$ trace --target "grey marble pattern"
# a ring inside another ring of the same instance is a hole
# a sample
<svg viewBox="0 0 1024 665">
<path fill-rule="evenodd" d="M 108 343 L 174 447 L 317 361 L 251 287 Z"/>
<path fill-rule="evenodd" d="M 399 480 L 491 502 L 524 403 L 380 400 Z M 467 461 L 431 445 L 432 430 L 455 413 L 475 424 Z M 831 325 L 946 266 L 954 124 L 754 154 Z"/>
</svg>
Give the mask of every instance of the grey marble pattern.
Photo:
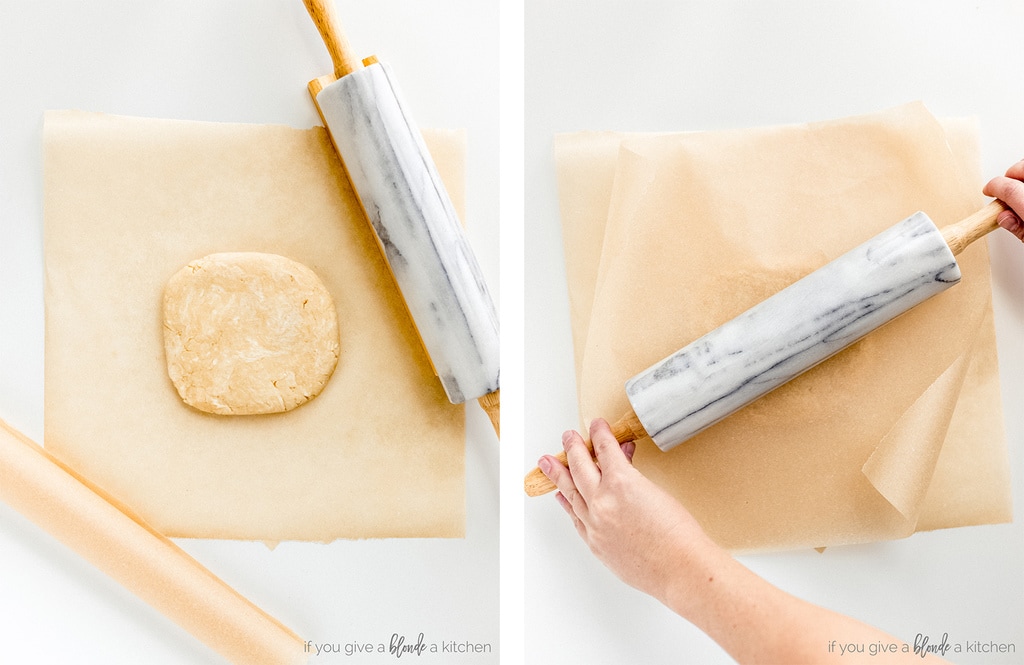
<svg viewBox="0 0 1024 665">
<path fill-rule="evenodd" d="M 426 349 L 451 402 L 458 403 L 493 392 L 499 388 L 499 336 L 498 317 L 480 269 L 453 206 L 417 128 L 399 96 L 390 69 L 379 62 L 356 71 L 325 87 L 316 97 L 324 118 L 382 247 Z"/>
<path fill-rule="evenodd" d="M 934 223 L 920 211 L 836 259 L 627 381 L 625 389 L 635 412 L 658 447 L 667 451 L 826 359 L 912 307 L 960 281 L 960 269 Z"/>
</svg>

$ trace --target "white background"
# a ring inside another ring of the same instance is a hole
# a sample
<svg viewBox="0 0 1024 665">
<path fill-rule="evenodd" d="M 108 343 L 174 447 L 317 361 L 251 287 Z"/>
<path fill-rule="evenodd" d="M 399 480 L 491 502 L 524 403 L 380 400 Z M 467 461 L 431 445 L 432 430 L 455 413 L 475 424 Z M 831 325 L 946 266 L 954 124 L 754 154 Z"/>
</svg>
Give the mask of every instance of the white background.
<svg viewBox="0 0 1024 665">
<path fill-rule="evenodd" d="M 526 95 L 518 94 L 520 62 L 502 62 L 502 164 L 518 164 L 518 115 L 526 111 L 525 169 L 502 171 L 502 316 L 526 300 L 524 364 L 503 367 L 503 380 L 525 371 L 526 438 L 507 436 L 524 425 L 507 421 L 502 456 L 502 608 L 502 636 L 525 637 L 525 662 L 533 664 L 729 662 L 705 636 L 653 601 L 623 586 L 588 553 L 551 497 L 526 500 L 517 490 L 519 448 L 524 472 L 541 453 L 557 450 L 561 430 L 578 425 L 551 143 L 556 131 L 719 129 L 843 117 L 922 99 L 936 115 L 975 115 L 981 122 L 983 171 L 993 176 L 1024 155 L 1024 87 L 1019 85 L 1024 9 L 1016 0 L 965 2 L 776 2 L 528 0 L 524 42 L 518 1 L 501 0 L 503 49 L 513 54 L 525 42 Z M 37 440 L 42 434 L 43 319 L 41 137 L 43 109 L 69 108 L 154 117 L 309 126 L 320 123 L 304 87 L 331 67 L 299 0 L 0 2 L 0 416 Z M 428 638 L 497 642 L 497 454 L 484 417 L 471 407 L 467 445 L 467 539 L 463 541 L 371 541 L 313 545 L 180 541 L 181 545 L 234 587 L 310 639 L 338 643 L 425 631 Z M 921 534 L 898 542 L 743 558 L 744 562 L 784 589 L 882 626 L 902 639 L 918 634 L 1017 643 L 1015 658 L 960 658 L 962 663 L 1023 662 L 1024 530 L 1016 524 Z M 494 211 L 498 196 L 498 6 L 475 0 L 336 0 L 355 50 L 391 61 L 421 126 L 468 128 L 470 237 L 495 295 L 498 291 L 498 247 Z M 218 663 L 215 655 L 12 511 L 0 505 L 0 663 Z M 1024 256 L 1018 243 L 998 235 L 988 241 L 992 251 L 997 329 L 1017 516 L 1021 514 L 1023 428 L 1018 406 L 1024 382 Z M 503 359 L 521 357 L 518 322 L 503 318 Z M 526 578 L 525 613 L 517 610 L 519 589 L 507 585 Z M 519 264 L 522 228 L 525 224 L 525 268 Z M 353 659 L 319 658 L 311 663 L 358 662 Z M 506 638 L 504 655 L 522 652 Z M 504 405 L 519 404 L 520 396 L 505 394 Z"/>
<path fill-rule="evenodd" d="M 0 417 L 39 442 L 43 428 L 42 114 L 45 109 L 72 109 L 161 118 L 290 125 L 301 129 L 320 124 L 305 83 L 332 70 L 326 51 L 300 0 L 145 1 L 105 0 L 78 2 L 0 0 Z M 427 641 L 454 640 L 498 644 L 498 448 L 486 417 L 472 404 L 468 414 L 466 539 L 338 542 L 331 545 L 284 543 L 272 551 L 260 543 L 182 540 L 178 543 L 212 571 L 305 638 L 321 643 L 388 642 L 394 632 L 414 642 L 421 631 Z M 467 224 L 491 291 L 498 296 L 497 172 L 498 124 L 498 8 L 496 3 L 462 0 L 337 2 L 335 8 L 357 54 L 377 54 L 392 65 L 420 127 L 466 128 L 469 142 Z M 0 505 L 0 663 L 150 664 L 220 663 L 219 657 L 6 506 Z M 321 656 L 310 663 L 391 662 L 393 655 L 370 659 Z M 463 658 L 463 662 L 497 663 L 495 654 Z M 419 662 L 446 662 L 423 655 Z"/>
<path fill-rule="evenodd" d="M 816 121 L 876 111 L 921 99 L 936 116 L 977 116 L 980 123 L 983 172 L 993 177 L 1024 156 L 1024 88 L 1021 84 L 1024 47 L 1024 4 L 1013 0 L 979 0 L 972 2 L 701 1 L 526 0 L 526 70 L 525 467 L 532 467 L 541 453 L 559 451 L 562 430 L 579 426 L 551 139 L 556 132 L 586 130 L 656 131 L 718 129 Z M 784 590 L 882 627 L 900 639 L 912 641 L 919 632 L 937 641 L 948 631 L 950 642 L 974 640 L 1016 643 L 1016 655 L 946 655 L 961 663 L 1024 663 L 1024 532 L 1020 520 L 1024 492 L 1022 395 L 1024 391 L 1024 246 L 1003 231 L 990 238 L 998 346 L 1017 523 L 919 534 L 903 541 L 746 557 L 742 561 Z M 551 496 L 525 500 L 526 662 L 532 665 L 642 663 L 647 664 L 732 662 L 708 637 L 649 598 L 621 584 L 591 556 Z"/>
</svg>

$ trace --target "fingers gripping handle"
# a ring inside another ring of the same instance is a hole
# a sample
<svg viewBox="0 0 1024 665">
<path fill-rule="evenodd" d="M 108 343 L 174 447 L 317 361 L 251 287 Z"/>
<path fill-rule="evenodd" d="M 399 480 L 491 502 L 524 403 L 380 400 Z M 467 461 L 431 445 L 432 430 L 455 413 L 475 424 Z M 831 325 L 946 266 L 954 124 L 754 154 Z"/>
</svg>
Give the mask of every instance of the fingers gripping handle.
<svg viewBox="0 0 1024 665">
<path fill-rule="evenodd" d="M 611 425 L 611 432 L 620 444 L 637 440 L 648 435 L 634 412 L 631 411 Z M 528 496 L 538 496 L 552 491 L 557 488 L 539 468 L 535 468 L 524 477 L 524 490 Z M 565 450 L 555 456 L 563 466 L 568 466 Z M 593 443 L 587 438 L 586 445 L 593 455 Z"/>
</svg>

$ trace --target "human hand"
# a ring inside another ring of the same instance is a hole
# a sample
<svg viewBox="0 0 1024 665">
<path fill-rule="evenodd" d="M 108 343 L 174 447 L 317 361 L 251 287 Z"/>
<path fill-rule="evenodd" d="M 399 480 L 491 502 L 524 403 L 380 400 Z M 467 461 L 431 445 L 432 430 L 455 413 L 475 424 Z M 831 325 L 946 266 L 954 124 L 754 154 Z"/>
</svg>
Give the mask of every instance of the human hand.
<svg viewBox="0 0 1024 665">
<path fill-rule="evenodd" d="M 558 486 L 556 497 L 593 553 L 622 580 L 655 598 L 708 634 L 739 663 L 772 662 L 799 663 L 846 663 L 850 657 L 827 652 L 828 643 L 840 636 L 845 643 L 895 642 L 895 638 L 874 627 L 794 597 L 763 580 L 714 544 L 687 510 L 677 500 L 641 474 L 632 464 L 633 442 L 619 445 L 605 420 L 595 420 L 590 427 L 596 463 L 581 435 L 571 430 L 562 435 L 569 468 L 550 455 L 540 458 L 537 466 Z M 902 653 L 876 659 L 880 662 L 921 662 L 918 654 Z M 924 662 L 942 662 L 933 653 Z"/>
<path fill-rule="evenodd" d="M 688 562 L 697 562 L 697 554 L 716 547 L 689 512 L 674 498 L 640 473 L 631 463 L 635 447 L 633 441 L 619 445 L 605 420 L 597 419 L 590 425 L 590 434 L 596 456 L 595 461 L 582 437 L 576 431 L 568 431 L 562 436 L 569 468 L 550 455 L 542 457 L 537 465 L 558 487 L 556 499 L 571 518 L 578 532 L 594 554 L 624 582 L 664 602 L 670 585 L 679 583 L 689 567 L 694 573 L 699 566 L 690 566 Z"/>
<path fill-rule="evenodd" d="M 1000 226 L 1009 231 L 1024 243 L 1024 187 L 1024 159 L 1011 166 L 1004 176 L 994 178 L 985 185 L 983 191 L 985 195 L 995 197 L 1003 201 L 1010 209 L 999 214 L 996 221 Z"/>
</svg>

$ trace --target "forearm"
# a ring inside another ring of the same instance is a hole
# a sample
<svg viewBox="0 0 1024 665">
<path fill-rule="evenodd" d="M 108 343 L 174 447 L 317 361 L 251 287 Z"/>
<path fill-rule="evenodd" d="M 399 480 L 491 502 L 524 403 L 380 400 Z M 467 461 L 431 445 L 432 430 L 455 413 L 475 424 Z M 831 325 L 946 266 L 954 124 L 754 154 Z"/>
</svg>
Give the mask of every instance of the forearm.
<svg viewBox="0 0 1024 665">
<path fill-rule="evenodd" d="M 576 529 L 595 555 L 627 584 L 651 595 L 709 635 L 740 663 L 853 663 L 859 655 L 842 648 L 849 644 L 860 645 L 867 651 L 873 645 L 891 645 L 897 641 L 880 630 L 796 598 L 772 586 L 745 567 L 711 540 L 692 515 L 673 497 L 639 473 L 631 464 L 633 449 L 627 444 L 620 446 L 605 421 L 598 419 L 590 427 L 599 467 L 579 434 L 569 431 L 563 438 L 569 468 L 547 455 L 537 463 L 559 489 L 558 502 L 572 518 Z M 867 655 L 871 663 L 920 662 L 921 658 L 898 642 L 898 653 Z"/>
<path fill-rule="evenodd" d="M 883 631 L 851 618 L 799 599 L 775 587 L 755 574 L 708 540 L 698 544 L 680 560 L 679 569 L 660 600 L 706 633 L 741 664 L 762 663 L 855 663 L 862 659 L 872 663 L 920 663 L 923 659 L 911 649 L 905 651 L 902 643 Z M 897 644 L 897 652 L 872 655 L 847 651 L 841 646 L 851 644 L 869 646 Z M 928 653 L 924 663 L 943 661 Z"/>
</svg>

